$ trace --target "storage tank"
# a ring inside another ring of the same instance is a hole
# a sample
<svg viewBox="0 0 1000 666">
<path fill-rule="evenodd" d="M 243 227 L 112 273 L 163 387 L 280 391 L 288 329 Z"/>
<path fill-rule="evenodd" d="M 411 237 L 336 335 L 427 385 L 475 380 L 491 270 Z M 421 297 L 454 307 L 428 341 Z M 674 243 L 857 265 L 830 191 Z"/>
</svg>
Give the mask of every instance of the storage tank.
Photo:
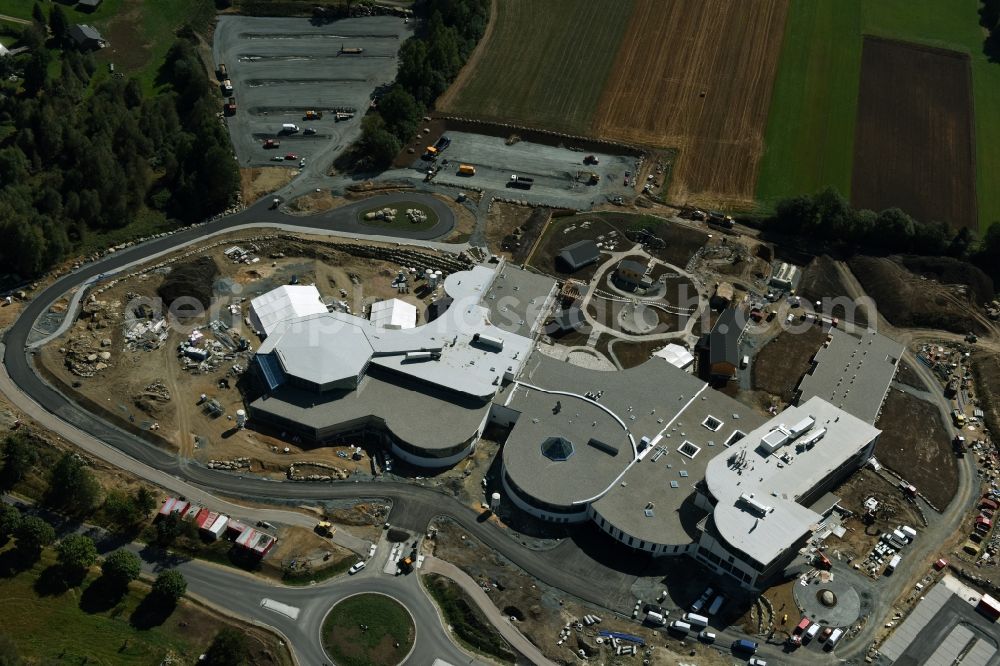
<svg viewBox="0 0 1000 666">
<path fill-rule="evenodd" d="M 236 411 L 236 426 L 239 428 L 244 428 L 247 419 L 245 410 L 241 409 Z"/>
<path fill-rule="evenodd" d="M 495 492 L 491 494 L 490 508 L 491 512 L 495 513 L 499 510 L 501 496 L 499 492 Z"/>
</svg>

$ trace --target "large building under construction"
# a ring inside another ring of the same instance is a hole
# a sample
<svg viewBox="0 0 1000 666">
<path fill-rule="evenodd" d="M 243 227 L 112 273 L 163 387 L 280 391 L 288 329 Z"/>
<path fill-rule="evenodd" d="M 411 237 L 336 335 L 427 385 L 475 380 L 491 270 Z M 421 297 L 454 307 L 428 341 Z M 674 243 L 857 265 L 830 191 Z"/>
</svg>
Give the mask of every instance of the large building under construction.
<svg viewBox="0 0 1000 666">
<path fill-rule="evenodd" d="M 656 356 L 636 368 L 614 372 L 587 369 L 537 352 L 534 343 L 558 293 L 553 280 L 501 263 L 450 274 L 443 285 L 451 306 L 430 323 L 408 328 L 385 328 L 374 321 L 334 312 L 296 316 L 274 323 L 255 360 L 265 391 L 248 405 L 252 419 L 314 443 L 362 441 L 384 447 L 413 466 L 447 468 L 471 454 L 488 422 L 511 429 L 502 450 L 501 489 L 515 506 L 540 519 L 556 523 L 592 522 L 626 547 L 660 556 L 689 556 L 745 587 L 757 587 L 782 570 L 828 517 L 838 501 L 827 491 L 870 458 L 879 433 L 871 424 L 879 409 L 864 401 L 863 414 L 856 415 L 823 399 L 840 388 L 804 391 L 799 404 L 769 419 L 715 390 L 691 374 Z M 898 358 L 873 334 L 863 338 L 858 350 L 872 349 L 879 362 L 869 395 L 883 397 Z"/>
</svg>

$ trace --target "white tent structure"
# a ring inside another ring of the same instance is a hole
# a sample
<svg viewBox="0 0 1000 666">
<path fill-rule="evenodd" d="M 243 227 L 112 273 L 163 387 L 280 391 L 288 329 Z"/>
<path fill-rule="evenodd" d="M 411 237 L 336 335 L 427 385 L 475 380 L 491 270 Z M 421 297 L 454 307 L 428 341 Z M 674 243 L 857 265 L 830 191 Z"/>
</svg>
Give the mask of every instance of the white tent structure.
<svg viewBox="0 0 1000 666">
<path fill-rule="evenodd" d="M 324 304 L 316 287 L 312 285 L 284 285 L 252 299 L 249 310 L 250 324 L 258 334 L 269 335 L 280 322 L 288 319 L 327 312 L 328 308 Z"/>
<path fill-rule="evenodd" d="M 399 299 L 394 298 L 373 303 L 371 307 L 370 319 L 377 327 L 391 329 L 406 329 L 415 327 L 417 314 L 415 306 Z"/>
<path fill-rule="evenodd" d="M 694 362 L 694 358 L 690 351 L 680 345 L 672 343 L 657 351 L 652 355 L 660 357 L 676 367 L 682 369 L 686 369 Z"/>
</svg>

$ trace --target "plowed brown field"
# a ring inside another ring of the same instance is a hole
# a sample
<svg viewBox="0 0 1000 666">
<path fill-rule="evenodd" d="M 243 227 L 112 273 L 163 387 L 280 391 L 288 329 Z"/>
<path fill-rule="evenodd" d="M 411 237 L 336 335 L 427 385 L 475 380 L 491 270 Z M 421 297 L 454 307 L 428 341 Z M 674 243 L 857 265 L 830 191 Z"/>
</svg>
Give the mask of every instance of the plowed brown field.
<svg viewBox="0 0 1000 666">
<path fill-rule="evenodd" d="M 897 206 L 920 220 L 946 222 L 955 227 L 978 228 L 971 70 L 969 56 L 961 53 L 867 36 L 864 41 L 852 184 L 852 204 L 876 210 Z"/>
<path fill-rule="evenodd" d="M 772 88 L 782 41 L 788 0 L 638 0 L 603 92 L 593 124 L 593 135 L 643 145 L 680 148 L 669 194 L 676 201 L 715 205 L 747 203 L 753 198 Z"/>
</svg>

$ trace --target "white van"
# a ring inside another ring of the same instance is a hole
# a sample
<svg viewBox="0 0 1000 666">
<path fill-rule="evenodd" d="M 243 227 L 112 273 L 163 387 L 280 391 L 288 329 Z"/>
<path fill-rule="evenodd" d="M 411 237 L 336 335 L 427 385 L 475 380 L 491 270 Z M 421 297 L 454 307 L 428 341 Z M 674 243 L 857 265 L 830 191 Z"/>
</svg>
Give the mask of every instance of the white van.
<svg viewBox="0 0 1000 666">
<path fill-rule="evenodd" d="M 691 629 L 691 625 L 685 621 L 676 620 L 671 622 L 668 628 L 671 630 L 681 633 L 688 633 Z"/>
<path fill-rule="evenodd" d="M 716 596 L 709 608 L 706 615 L 712 616 L 716 615 L 719 611 L 725 600 L 724 596 L 720 594 Z"/>
<path fill-rule="evenodd" d="M 820 630 L 821 625 L 817 623 L 813 623 L 804 633 L 804 637 L 810 640 L 814 639 Z"/>
<path fill-rule="evenodd" d="M 708 617 L 692 613 L 686 613 L 682 619 L 686 622 L 695 627 L 706 628 L 708 625 Z"/>
<path fill-rule="evenodd" d="M 699 639 L 707 643 L 714 643 L 716 639 L 716 634 L 704 628 L 698 635 Z"/>
<path fill-rule="evenodd" d="M 663 614 L 653 611 L 649 611 L 646 616 L 646 620 L 647 624 L 654 626 L 662 626 L 666 624 L 666 620 Z"/>
<path fill-rule="evenodd" d="M 831 651 L 843 635 L 844 633 L 843 629 L 837 628 L 832 633 L 825 643 L 824 650 Z"/>
</svg>

